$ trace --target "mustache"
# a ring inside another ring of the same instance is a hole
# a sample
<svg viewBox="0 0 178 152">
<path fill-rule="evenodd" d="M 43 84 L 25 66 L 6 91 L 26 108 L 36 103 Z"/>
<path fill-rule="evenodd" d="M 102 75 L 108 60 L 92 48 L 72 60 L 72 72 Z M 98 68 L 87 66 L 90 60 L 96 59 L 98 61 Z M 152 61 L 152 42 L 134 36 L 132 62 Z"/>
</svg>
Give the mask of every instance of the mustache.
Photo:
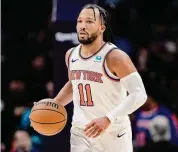
<svg viewBox="0 0 178 152">
<path fill-rule="evenodd" d="M 86 35 L 90 36 L 89 33 L 83 30 L 80 30 L 77 34 L 79 35 L 81 33 L 88 34 Z M 96 32 L 95 32 L 90 35 L 96 35 L 98 33 L 98 29 L 97 28 Z"/>
<path fill-rule="evenodd" d="M 78 34 L 83 33 L 89 35 L 88 32 L 84 31 L 85 30 L 80 30 L 78 33 Z"/>
</svg>

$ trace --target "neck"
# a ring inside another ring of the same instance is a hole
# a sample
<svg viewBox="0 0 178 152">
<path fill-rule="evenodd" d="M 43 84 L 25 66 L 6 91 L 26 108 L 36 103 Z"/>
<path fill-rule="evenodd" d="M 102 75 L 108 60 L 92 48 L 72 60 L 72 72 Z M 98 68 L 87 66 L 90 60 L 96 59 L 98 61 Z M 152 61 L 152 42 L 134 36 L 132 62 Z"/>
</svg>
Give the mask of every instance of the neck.
<svg viewBox="0 0 178 152">
<path fill-rule="evenodd" d="M 93 43 L 86 45 L 81 44 L 81 51 L 84 56 L 86 56 L 86 57 L 91 55 L 95 53 L 103 46 L 105 42 L 101 39 L 96 39 Z"/>
</svg>

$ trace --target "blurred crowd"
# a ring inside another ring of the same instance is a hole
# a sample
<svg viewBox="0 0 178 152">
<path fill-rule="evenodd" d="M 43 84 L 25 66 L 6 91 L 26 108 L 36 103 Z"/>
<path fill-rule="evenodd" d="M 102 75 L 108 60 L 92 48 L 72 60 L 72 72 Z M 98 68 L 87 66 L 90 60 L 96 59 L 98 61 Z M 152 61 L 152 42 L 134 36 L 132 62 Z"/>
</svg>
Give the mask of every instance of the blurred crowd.
<svg viewBox="0 0 178 152">
<path fill-rule="evenodd" d="M 30 127 L 29 114 L 34 101 L 37 101 L 43 98 L 49 97 L 53 97 L 52 63 L 50 56 L 50 51 L 51 47 L 48 38 L 48 29 L 49 17 L 51 9 L 50 1 L 45 0 L 33 1 L 15 1 L 17 2 L 11 0 L 7 1 L 3 0 L 2 3 L 2 24 L 1 41 L 2 46 L 1 57 L 2 77 L 1 86 L 2 90 L 1 99 L 1 126 L 2 130 L 1 135 L 1 151 L 14 152 L 18 152 L 23 151 L 27 152 L 32 151 L 36 152 L 35 148 L 36 149 L 40 150 L 41 143 L 42 137 L 38 134 Z M 41 10 L 37 13 L 39 9 Z"/>
<path fill-rule="evenodd" d="M 140 152 L 154 152 L 159 150 L 172 152 L 177 151 L 178 141 L 178 63 L 178 0 L 159 0 L 155 1 L 151 0 L 94 0 L 89 3 L 96 3 L 107 9 L 111 16 L 113 30 L 116 45 L 128 54 L 133 61 L 142 77 L 148 94 L 148 99 L 146 104 L 140 109 L 130 116 L 132 122 L 134 150 Z M 42 151 L 43 136 L 34 131 L 30 126 L 29 115 L 33 102 L 45 98 L 50 98 L 54 97 L 54 88 L 56 84 L 53 83 L 53 61 L 52 54 L 53 46 L 51 40 L 51 29 L 53 22 L 51 21 L 52 1 L 48 0 L 28 1 L 8 1 L 2 0 L 2 25 L 1 38 L 2 48 L 1 55 L 2 79 L 1 84 L 2 88 L 0 108 L 1 108 L 1 152 L 38 152 Z M 76 0 L 77 4 L 81 0 Z"/>
</svg>

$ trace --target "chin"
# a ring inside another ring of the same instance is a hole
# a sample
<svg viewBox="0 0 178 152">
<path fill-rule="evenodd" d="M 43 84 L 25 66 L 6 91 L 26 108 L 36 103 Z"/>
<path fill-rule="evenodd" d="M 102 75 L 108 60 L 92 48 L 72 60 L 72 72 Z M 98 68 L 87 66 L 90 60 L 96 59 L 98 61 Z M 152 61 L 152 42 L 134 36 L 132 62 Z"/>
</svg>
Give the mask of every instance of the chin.
<svg viewBox="0 0 178 152">
<path fill-rule="evenodd" d="M 87 38 L 79 38 L 80 41 L 87 41 Z"/>
<path fill-rule="evenodd" d="M 88 45 L 92 43 L 91 41 L 84 40 L 80 40 L 79 42 L 84 45 Z"/>
</svg>

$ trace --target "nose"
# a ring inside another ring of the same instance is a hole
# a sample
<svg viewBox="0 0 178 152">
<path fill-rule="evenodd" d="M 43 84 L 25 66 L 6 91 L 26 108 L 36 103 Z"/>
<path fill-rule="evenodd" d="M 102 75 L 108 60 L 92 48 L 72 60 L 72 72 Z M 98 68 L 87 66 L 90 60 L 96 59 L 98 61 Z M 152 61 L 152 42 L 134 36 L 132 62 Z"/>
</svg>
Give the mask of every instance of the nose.
<svg viewBox="0 0 178 152">
<path fill-rule="evenodd" d="M 84 27 L 79 29 L 82 31 L 85 31 L 86 28 Z"/>
<path fill-rule="evenodd" d="M 80 30 L 85 31 L 86 29 L 86 25 L 83 21 L 81 24 L 80 22 L 79 28 Z"/>
</svg>

